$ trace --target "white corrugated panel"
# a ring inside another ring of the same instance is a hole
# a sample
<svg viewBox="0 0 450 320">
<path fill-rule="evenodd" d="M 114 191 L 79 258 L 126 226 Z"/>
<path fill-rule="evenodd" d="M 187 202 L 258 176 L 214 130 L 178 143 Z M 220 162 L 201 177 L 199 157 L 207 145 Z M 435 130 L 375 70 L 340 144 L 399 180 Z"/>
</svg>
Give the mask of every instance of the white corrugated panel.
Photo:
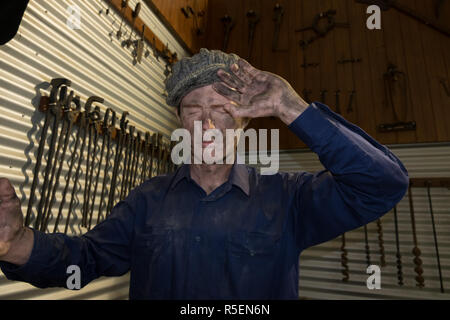
<svg viewBox="0 0 450 320">
<path fill-rule="evenodd" d="M 417 288 L 416 283 L 412 250 L 414 246 L 413 241 L 408 195 L 397 205 L 399 239 L 404 285 L 398 286 L 394 212 L 387 213 L 381 220 L 386 266 L 381 268 L 381 290 L 368 290 L 366 283 L 368 277 L 365 246 L 365 235 L 363 227 L 349 232 L 345 235 L 350 281 L 346 283 L 342 282 L 341 249 L 342 241 L 340 237 L 320 245 L 309 248 L 303 252 L 300 258 L 300 268 L 299 291 L 300 297 L 312 299 L 450 299 L 450 191 L 446 188 L 431 188 L 431 196 L 445 293 L 440 293 L 440 284 L 428 197 L 426 188 L 412 188 L 418 244 L 423 265 L 424 288 Z M 425 144 L 398 146 L 390 146 L 391 150 L 398 156 L 408 170 L 410 177 L 450 177 L 450 143 L 441 144 Z M 318 159 L 317 155 L 307 150 L 295 150 L 280 153 L 279 170 L 290 172 L 301 171 L 316 172 L 324 168 Z M 380 265 L 380 248 L 376 222 L 367 225 L 371 264 Z"/>
<path fill-rule="evenodd" d="M 105 98 L 102 115 L 108 106 L 116 111 L 119 118 L 123 111 L 128 111 L 130 124 L 140 131 L 161 132 L 166 141 L 177 124 L 173 109 L 166 106 L 163 95 L 165 63 L 155 59 L 151 54 L 139 64 L 132 65 L 131 49 L 123 48 L 115 36 L 121 22 L 120 18 L 112 8 L 106 13 L 108 7 L 107 2 L 99 0 L 87 1 L 78 0 L 68 1 L 52 1 L 36 0 L 29 3 L 18 33 L 14 39 L 0 48 L 0 175 L 11 180 L 22 203 L 22 211 L 26 213 L 44 115 L 37 110 L 41 94 L 49 95 L 49 82 L 54 78 L 66 78 L 72 81 L 71 87 L 84 104 L 88 97 L 95 95 Z M 116 278 L 100 278 L 77 292 L 59 288 L 37 289 L 28 284 L 10 281 L 0 272 L 0 299 L 128 299 L 129 274 Z M 181 57 L 188 55 L 148 8 L 143 4 L 140 17 L 157 36 Z M 78 235 L 87 231 L 80 226 L 80 212 L 85 180 L 80 178 L 81 189 L 76 192 L 75 206 L 69 234 Z M 74 134 L 70 141 L 60 180 L 55 207 L 58 208 L 64 183 L 63 178 L 67 174 L 70 155 L 79 156 L 74 149 Z M 71 5 L 79 6 L 81 15 L 81 29 L 72 30 L 66 24 L 70 13 L 67 9 Z M 130 36 L 130 27 L 124 22 L 122 41 Z M 53 230 L 55 216 L 52 214 L 47 231 Z M 95 210 L 100 204 L 99 187 L 95 204 Z M 37 199 L 43 178 L 43 174 L 39 179 Z M 128 3 L 133 9 L 137 1 L 133 0 Z M 105 166 L 97 166 L 95 173 L 101 171 Z M 94 156 L 98 162 L 99 151 Z M 67 213 L 67 202 L 63 212 Z M 103 173 L 99 182 L 103 183 Z M 84 157 L 88 154 L 85 148 Z M 47 146 L 44 155 L 48 152 Z"/>
</svg>

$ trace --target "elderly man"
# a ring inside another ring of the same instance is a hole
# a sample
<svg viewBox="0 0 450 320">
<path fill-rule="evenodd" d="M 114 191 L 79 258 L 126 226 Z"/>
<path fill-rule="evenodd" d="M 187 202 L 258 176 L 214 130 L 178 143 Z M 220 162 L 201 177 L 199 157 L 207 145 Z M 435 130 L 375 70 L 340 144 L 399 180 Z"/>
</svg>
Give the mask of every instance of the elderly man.
<svg viewBox="0 0 450 320">
<path fill-rule="evenodd" d="M 81 237 L 73 237 L 62 234 L 46 234 L 23 226 L 19 201 L 7 179 L 0 180 L 0 257 L 2 270 L 9 279 L 25 281 L 39 287 L 66 286 L 68 265 L 77 265 L 81 271 L 81 287 L 101 276 L 120 276 L 131 270 L 130 299 L 298 299 L 299 255 L 305 248 L 327 241 L 379 218 L 391 209 L 404 195 L 408 186 L 407 171 L 397 157 L 361 130 L 318 102 L 308 105 L 285 80 L 276 75 L 256 69 L 236 55 L 202 49 L 199 54 L 181 60 L 174 66 L 173 73 L 166 83 L 168 94 L 167 103 L 176 108 L 182 126 L 193 133 L 195 121 L 201 121 L 203 132 L 212 127 L 221 130 L 243 128 L 251 117 L 277 116 L 318 155 L 326 170 L 314 174 L 304 172 L 261 175 L 255 169 L 242 164 L 185 164 L 172 174 L 153 177 L 132 191 L 125 200 L 116 204 L 108 218 Z M 202 147 L 206 147 L 214 141 L 203 141 Z"/>
</svg>

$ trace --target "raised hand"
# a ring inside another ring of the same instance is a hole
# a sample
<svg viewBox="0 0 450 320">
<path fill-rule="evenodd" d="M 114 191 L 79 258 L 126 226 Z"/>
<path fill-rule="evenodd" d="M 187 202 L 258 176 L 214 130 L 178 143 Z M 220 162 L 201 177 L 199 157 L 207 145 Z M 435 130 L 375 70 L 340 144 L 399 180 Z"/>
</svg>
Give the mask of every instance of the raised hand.
<svg viewBox="0 0 450 320">
<path fill-rule="evenodd" d="M 230 104 L 226 105 L 225 108 L 234 118 L 253 118 L 274 116 L 278 117 L 288 125 L 294 120 L 307 108 L 308 104 L 300 97 L 286 80 L 279 76 L 272 73 L 256 69 L 243 59 L 239 59 L 238 63 L 231 66 L 231 74 L 221 68 L 217 73 L 222 82 L 213 83 L 213 87 L 216 92 L 230 100 Z"/>
<path fill-rule="evenodd" d="M 9 260 L 5 257 L 11 257 L 10 251 L 12 247 L 24 249 L 23 248 L 30 246 L 17 245 L 17 243 L 26 238 L 29 240 L 29 237 L 24 237 L 27 230 L 23 225 L 23 213 L 22 215 L 20 200 L 16 194 L 14 189 L 9 180 L 5 178 L 0 178 L 0 260 Z M 25 258 L 29 252 L 22 252 L 14 253 L 12 259 L 16 262 L 20 263 L 25 259 L 14 260 L 19 256 Z"/>
</svg>

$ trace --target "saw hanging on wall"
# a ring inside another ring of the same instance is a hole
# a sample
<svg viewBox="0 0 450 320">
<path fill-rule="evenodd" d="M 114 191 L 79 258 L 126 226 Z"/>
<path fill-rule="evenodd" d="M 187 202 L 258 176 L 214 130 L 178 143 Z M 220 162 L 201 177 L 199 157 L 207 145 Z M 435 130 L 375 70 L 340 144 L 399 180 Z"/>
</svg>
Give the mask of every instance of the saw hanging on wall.
<svg viewBox="0 0 450 320">
<path fill-rule="evenodd" d="M 389 64 L 387 72 L 383 76 L 385 93 L 386 107 L 391 108 L 394 116 L 394 123 L 389 123 L 381 124 L 377 127 L 380 132 L 403 131 L 416 129 L 416 122 L 412 121 L 406 122 L 408 107 L 408 85 L 407 76 L 404 72 L 399 70 L 393 63 Z"/>
</svg>

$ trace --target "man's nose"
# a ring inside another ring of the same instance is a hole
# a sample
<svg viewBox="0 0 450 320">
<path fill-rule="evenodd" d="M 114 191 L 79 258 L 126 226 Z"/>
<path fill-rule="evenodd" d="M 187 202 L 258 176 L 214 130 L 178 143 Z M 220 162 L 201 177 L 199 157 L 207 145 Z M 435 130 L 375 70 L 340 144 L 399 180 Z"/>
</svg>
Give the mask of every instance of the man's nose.
<svg viewBox="0 0 450 320">
<path fill-rule="evenodd" d="M 207 118 L 202 119 L 202 129 L 205 131 L 209 129 L 215 129 L 215 126 L 213 120 L 212 121 L 210 117 L 205 117 Z"/>
</svg>

